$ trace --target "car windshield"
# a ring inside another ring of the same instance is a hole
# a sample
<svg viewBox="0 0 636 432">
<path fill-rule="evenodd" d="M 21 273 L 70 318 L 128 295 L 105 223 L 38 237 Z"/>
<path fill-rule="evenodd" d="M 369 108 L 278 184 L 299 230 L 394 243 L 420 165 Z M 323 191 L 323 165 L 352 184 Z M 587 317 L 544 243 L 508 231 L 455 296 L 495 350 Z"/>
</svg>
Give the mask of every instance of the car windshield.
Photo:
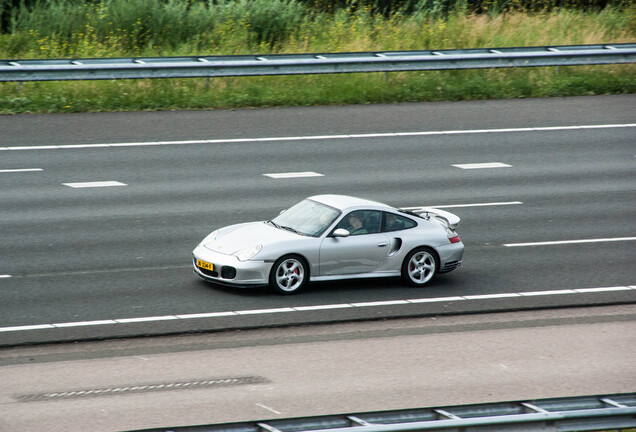
<svg viewBox="0 0 636 432">
<path fill-rule="evenodd" d="M 300 234 L 312 236 L 318 236 L 333 223 L 340 213 L 340 211 L 320 203 L 310 200 L 304 200 L 288 209 L 271 221 L 282 229 L 286 229 L 297 232 Z"/>
</svg>

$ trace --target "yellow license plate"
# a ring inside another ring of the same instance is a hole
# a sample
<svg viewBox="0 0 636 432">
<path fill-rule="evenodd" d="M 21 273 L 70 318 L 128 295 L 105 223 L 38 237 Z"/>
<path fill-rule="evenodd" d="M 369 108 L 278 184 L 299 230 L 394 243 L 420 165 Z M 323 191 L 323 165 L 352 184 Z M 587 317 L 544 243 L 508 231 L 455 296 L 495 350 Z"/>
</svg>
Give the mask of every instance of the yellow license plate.
<svg viewBox="0 0 636 432">
<path fill-rule="evenodd" d="M 210 263 L 197 259 L 197 266 L 203 269 L 209 270 L 212 271 L 214 270 L 214 265 L 211 263 Z"/>
</svg>

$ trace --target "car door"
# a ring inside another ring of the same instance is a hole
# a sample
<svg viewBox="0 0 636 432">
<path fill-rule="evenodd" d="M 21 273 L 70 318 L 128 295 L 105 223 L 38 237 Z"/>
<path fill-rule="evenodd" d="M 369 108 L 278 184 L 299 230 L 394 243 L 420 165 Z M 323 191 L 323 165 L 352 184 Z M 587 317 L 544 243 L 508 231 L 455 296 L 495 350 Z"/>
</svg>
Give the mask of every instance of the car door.
<svg viewBox="0 0 636 432">
<path fill-rule="evenodd" d="M 389 248 L 389 240 L 387 235 L 379 232 L 381 212 L 375 211 L 355 211 L 364 221 L 364 230 L 358 230 L 348 225 L 348 220 L 352 215 L 346 215 L 335 228 L 344 228 L 353 233 L 347 237 L 335 237 L 330 234 L 323 239 L 320 248 L 320 276 L 327 276 L 348 275 L 373 272 L 386 261 Z"/>
</svg>

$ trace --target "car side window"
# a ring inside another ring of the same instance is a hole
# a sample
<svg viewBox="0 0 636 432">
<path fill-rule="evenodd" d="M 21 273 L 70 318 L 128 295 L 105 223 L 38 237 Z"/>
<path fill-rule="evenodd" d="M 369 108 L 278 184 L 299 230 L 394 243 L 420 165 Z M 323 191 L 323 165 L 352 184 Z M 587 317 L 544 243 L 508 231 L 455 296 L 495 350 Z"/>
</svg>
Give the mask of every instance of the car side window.
<svg viewBox="0 0 636 432">
<path fill-rule="evenodd" d="M 398 231 L 411 228 L 416 226 L 417 224 L 416 222 L 406 217 L 387 212 L 385 212 L 385 227 L 384 232 L 389 232 Z"/>
<path fill-rule="evenodd" d="M 349 213 L 342 219 L 336 227 L 336 229 L 341 228 L 347 229 L 350 233 L 350 235 L 359 235 L 373 233 L 379 233 L 381 230 L 382 215 L 380 211 L 370 210 L 358 210 Z"/>
</svg>

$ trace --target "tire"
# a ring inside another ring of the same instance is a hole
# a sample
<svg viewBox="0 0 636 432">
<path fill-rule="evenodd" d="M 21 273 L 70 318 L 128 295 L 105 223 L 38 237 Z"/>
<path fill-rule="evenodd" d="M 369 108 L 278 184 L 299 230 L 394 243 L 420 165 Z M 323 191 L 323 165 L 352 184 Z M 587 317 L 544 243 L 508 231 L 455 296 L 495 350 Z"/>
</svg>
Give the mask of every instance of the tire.
<svg viewBox="0 0 636 432">
<path fill-rule="evenodd" d="M 436 254 L 431 248 L 425 247 L 420 247 L 413 250 L 408 254 L 403 263 L 401 272 L 403 280 L 410 286 L 424 286 L 434 279 L 438 271 L 439 265 L 439 261 Z"/>
<path fill-rule="evenodd" d="M 309 279 L 309 274 L 308 267 L 304 259 L 296 255 L 287 255 L 278 259 L 274 264 L 270 272 L 269 281 L 269 285 L 272 290 L 280 294 L 288 295 L 297 293 L 305 287 Z"/>
</svg>

